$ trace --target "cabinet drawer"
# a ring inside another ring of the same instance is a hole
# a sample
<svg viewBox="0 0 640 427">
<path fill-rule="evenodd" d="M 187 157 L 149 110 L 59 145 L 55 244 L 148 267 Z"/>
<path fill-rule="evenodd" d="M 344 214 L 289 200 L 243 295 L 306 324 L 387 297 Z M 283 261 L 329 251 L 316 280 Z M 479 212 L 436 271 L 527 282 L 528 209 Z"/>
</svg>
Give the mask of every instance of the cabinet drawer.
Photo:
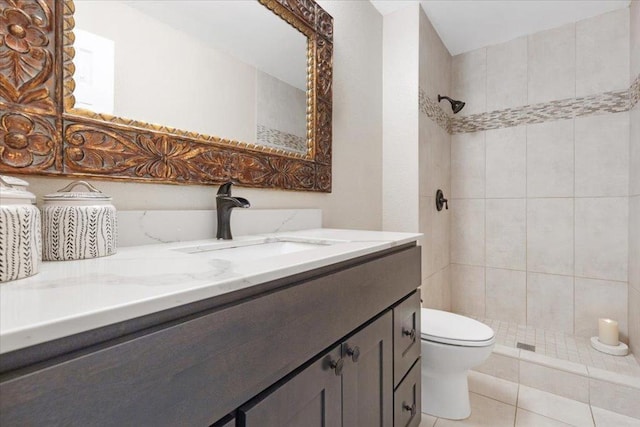
<svg viewBox="0 0 640 427">
<path fill-rule="evenodd" d="M 394 345 L 394 387 L 398 386 L 402 379 L 420 355 L 420 297 L 419 292 L 416 292 L 393 309 L 394 323 L 393 339 Z"/>
<path fill-rule="evenodd" d="M 421 420 L 421 364 L 419 358 L 394 393 L 394 427 L 418 427 Z"/>
</svg>

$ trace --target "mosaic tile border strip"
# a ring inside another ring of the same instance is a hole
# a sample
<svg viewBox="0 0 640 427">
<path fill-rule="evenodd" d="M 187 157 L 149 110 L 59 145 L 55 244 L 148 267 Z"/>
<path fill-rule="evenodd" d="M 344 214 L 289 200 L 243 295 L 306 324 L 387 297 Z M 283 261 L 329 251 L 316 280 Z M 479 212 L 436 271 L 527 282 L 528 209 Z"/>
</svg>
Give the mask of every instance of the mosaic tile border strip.
<svg viewBox="0 0 640 427">
<path fill-rule="evenodd" d="M 433 120 L 436 124 L 442 128 L 448 133 L 452 133 L 451 123 L 452 121 L 445 111 L 441 108 L 438 102 L 428 97 L 424 91 L 420 88 L 419 93 L 419 110 Z"/>
<path fill-rule="evenodd" d="M 472 115 L 459 118 L 452 118 L 452 133 L 465 133 L 539 123 L 555 120 L 568 119 L 598 113 L 616 113 L 630 110 L 629 90 L 608 92 L 591 96 L 554 101 Z"/>
<path fill-rule="evenodd" d="M 629 90 L 630 92 L 630 109 L 635 107 L 638 103 L 640 100 L 640 74 L 639 74 L 634 81 L 631 86 Z"/>
<path fill-rule="evenodd" d="M 616 113 L 628 111 L 640 101 L 640 74 L 627 90 L 623 90 L 606 92 L 595 95 L 554 101 L 499 110 L 462 117 L 451 117 L 442 109 L 436 101 L 428 97 L 421 88 L 419 92 L 419 109 L 450 134 L 467 133 L 539 123 L 558 120 L 568 119 L 600 113 Z"/>
<path fill-rule="evenodd" d="M 303 137 L 288 133 L 272 128 L 267 127 L 263 125 L 257 124 L 257 144 L 259 145 L 278 148 L 305 154 L 307 151 L 307 140 Z"/>
</svg>

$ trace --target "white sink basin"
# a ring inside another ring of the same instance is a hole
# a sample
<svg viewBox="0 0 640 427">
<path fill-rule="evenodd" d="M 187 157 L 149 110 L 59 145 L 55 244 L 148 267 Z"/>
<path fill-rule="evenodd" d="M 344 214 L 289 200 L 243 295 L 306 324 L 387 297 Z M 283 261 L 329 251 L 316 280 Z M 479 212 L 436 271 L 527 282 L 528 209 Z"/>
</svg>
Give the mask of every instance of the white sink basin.
<svg viewBox="0 0 640 427">
<path fill-rule="evenodd" d="M 244 261 L 255 260 L 275 256 L 321 248 L 334 244 L 339 242 L 311 242 L 280 240 L 276 241 L 270 240 L 269 241 L 247 242 L 241 242 L 234 246 L 229 246 L 224 244 L 216 243 L 176 249 L 175 250 L 183 253 L 205 255 L 210 259 L 218 259 L 232 261 Z"/>
</svg>

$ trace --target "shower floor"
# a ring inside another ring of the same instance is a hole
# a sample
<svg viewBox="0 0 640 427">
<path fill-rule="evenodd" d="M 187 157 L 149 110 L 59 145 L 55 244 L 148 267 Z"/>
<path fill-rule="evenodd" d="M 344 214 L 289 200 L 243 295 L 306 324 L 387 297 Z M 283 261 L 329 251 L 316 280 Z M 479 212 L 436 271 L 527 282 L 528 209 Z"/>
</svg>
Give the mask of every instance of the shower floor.
<svg viewBox="0 0 640 427">
<path fill-rule="evenodd" d="M 625 356 L 614 356 L 599 352 L 591 347 L 589 338 L 581 337 L 555 331 L 545 330 L 497 320 L 475 317 L 475 318 L 491 327 L 496 333 L 496 343 L 508 347 L 517 348 L 518 343 L 535 346 L 535 352 L 546 356 L 577 363 L 621 374 L 640 377 L 640 365 L 632 354 Z"/>
</svg>

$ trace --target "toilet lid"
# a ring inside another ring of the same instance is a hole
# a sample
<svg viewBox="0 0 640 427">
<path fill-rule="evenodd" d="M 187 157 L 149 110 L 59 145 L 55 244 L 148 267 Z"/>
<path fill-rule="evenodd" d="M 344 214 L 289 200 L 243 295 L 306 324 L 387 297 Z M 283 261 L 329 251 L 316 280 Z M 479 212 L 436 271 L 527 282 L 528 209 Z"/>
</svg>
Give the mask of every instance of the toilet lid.
<svg viewBox="0 0 640 427">
<path fill-rule="evenodd" d="M 447 344 L 466 346 L 486 346 L 492 344 L 494 340 L 494 331 L 488 326 L 480 322 L 470 318 L 456 314 L 443 311 L 423 308 L 421 314 L 421 338 L 427 340 Z"/>
</svg>

